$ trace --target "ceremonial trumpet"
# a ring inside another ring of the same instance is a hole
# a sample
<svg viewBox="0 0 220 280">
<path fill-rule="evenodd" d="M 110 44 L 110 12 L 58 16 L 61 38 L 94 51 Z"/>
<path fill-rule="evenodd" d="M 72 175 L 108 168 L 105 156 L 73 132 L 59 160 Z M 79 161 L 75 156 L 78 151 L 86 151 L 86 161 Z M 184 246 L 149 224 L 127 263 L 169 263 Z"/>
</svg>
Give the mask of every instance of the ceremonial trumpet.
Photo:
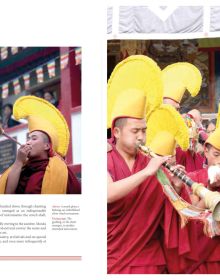
<svg viewBox="0 0 220 280">
<path fill-rule="evenodd" d="M 17 141 L 17 140 L 10 136 L 6 133 L 5 133 L 4 129 L 0 126 L 0 135 L 2 135 L 9 139 L 10 140 L 21 146 L 22 144 Z"/>
<path fill-rule="evenodd" d="M 204 199 L 205 205 L 212 213 L 213 217 L 215 221 L 220 221 L 220 193 L 216 191 L 214 192 L 209 190 L 202 184 L 197 183 L 190 179 L 188 176 L 178 169 L 173 169 L 171 165 L 169 163 L 165 162 L 163 164 L 164 168 L 165 167 L 181 180 L 187 185 L 192 188 L 194 194 L 195 194 L 201 198 Z M 148 155 L 152 157 L 156 157 L 159 155 L 157 155 L 147 147 L 141 144 L 137 146 L 141 151 Z"/>
</svg>

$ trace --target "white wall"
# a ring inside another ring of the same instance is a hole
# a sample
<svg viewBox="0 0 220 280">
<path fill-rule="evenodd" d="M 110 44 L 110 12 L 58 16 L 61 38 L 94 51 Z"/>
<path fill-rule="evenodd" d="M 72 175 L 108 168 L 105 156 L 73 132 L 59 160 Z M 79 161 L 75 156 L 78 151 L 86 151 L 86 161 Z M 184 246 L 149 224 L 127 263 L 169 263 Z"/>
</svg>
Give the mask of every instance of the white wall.
<svg viewBox="0 0 220 280">
<path fill-rule="evenodd" d="M 72 154 L 74 166 L 76 164 L 81 164 L 81 112 L 75 112 L 71 114 L 72 130 L 72 135 L 71 133 L 72 139 Z"/>
<path fill-rule="evenodd" d="M 18 127 L 17 129 L 12 132 L 8 133 L 8 132 L 6 133 L 12 137 L 16 137 L 15 136 L 17 137 L 17 141 L 22 144 L 25 144 L 26 142 L 27 137 L 28 129 L 27 127 L 21 128 Z M 0 142 L 7 139 L 6 137 L 2 136 L 0 136 Z M 19 148 L 18 144 L 17 146 L 17 150 Z"/>
</svg>

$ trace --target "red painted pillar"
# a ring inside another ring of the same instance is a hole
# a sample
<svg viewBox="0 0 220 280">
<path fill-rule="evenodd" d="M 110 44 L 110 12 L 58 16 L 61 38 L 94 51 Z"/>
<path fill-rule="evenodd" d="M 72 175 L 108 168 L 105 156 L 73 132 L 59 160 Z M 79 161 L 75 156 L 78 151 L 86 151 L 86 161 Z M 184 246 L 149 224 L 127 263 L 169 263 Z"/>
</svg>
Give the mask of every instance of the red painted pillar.
<svg viewBox="0 0 220 280">
<path fill-rule="evenodd" d="M 69 127 L 70 133 L 70 143 L 67 155 L 66 156 L 66 160 L 68 164 L 74 164 L 74 160 L 72 157 L 72 141 L 71 132 L 72 128 L 71 119 L 71 108 L 81 105 L 81 72 L 79 66 L 80 65 L 75 65 L 75 53 L 73 49 L 74 48 L 65 47 L 61 47 L 60 50 L 60 56 L 63 54 L 69 53 L 69 61 L 68 65 L 65 69 L 61 69 L 61 91 L 59 104 L 59 108 L 60 110 L 63 114 L 66 120 Z"/>
<path fill-rule="evenodd" d="M 215 84 L 216 84 L 215 77 L 215 53 L 213 49 L 208 53 L 209 55 L 209 82 L 208 95 L 210 104 L 211 104 L 209 109 L 208 107 L 208 112 L 215 112 L 216 95 L 216 91 Z"/>
</svg>

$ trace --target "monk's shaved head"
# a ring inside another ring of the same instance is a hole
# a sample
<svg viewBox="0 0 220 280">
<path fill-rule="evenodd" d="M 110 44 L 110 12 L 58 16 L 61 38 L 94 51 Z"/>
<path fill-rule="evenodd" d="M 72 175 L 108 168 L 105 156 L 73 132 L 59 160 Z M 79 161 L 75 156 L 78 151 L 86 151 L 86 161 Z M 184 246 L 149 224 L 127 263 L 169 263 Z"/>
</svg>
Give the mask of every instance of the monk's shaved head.
<svg viewBox="0 0 220 280">
<path fill-rule="evenodd" d="M 126 125 L 127 121 L 128 118 L 118 118 L 115 122 L 114 127 L 116 127 L 120 129 L 121 129 Z"/>
</svg>

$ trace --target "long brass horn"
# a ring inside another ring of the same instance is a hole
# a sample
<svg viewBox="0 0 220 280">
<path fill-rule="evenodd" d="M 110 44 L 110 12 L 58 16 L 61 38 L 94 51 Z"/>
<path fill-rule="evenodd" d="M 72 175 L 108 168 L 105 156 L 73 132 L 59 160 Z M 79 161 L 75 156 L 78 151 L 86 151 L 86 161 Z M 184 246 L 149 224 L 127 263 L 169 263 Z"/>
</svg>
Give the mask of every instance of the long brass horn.
<svg viewBox="0 0 220 280">
<path fill-rule="evenodd" d="M 0 126 L 0 135 L 2 135 L 9 139 L 10 140 L 16 143 L 21 146 L 23 144 L 20 143 L 16 140 L 10 136 L 6 133 L 5 133 L 4 129 Z"/>
<path fill-rule="evenodd" d="M 195 194 L 201 198 L 204 199 L 205 205 L 205 207 L 211 211 L 214 219 L 216 221 L 220 221 L 220 193 L 216 191 L 214 192 L 209 190 L 202 184 L 197 183 L 190 179 L 188 176 L 178 169 L 173 169 L 171 165 L 166 162 L 162 164 L 165 167 L 181 180 L 187 185 L 192 188 L 194 194 Z M 152 157 L 156 157 L 159 155 L 157 155 L 151 151 L 148 147 L 142 145 L 138 145 L 139 149 L 146 154 L 151 156 Z"/>
</svg>

